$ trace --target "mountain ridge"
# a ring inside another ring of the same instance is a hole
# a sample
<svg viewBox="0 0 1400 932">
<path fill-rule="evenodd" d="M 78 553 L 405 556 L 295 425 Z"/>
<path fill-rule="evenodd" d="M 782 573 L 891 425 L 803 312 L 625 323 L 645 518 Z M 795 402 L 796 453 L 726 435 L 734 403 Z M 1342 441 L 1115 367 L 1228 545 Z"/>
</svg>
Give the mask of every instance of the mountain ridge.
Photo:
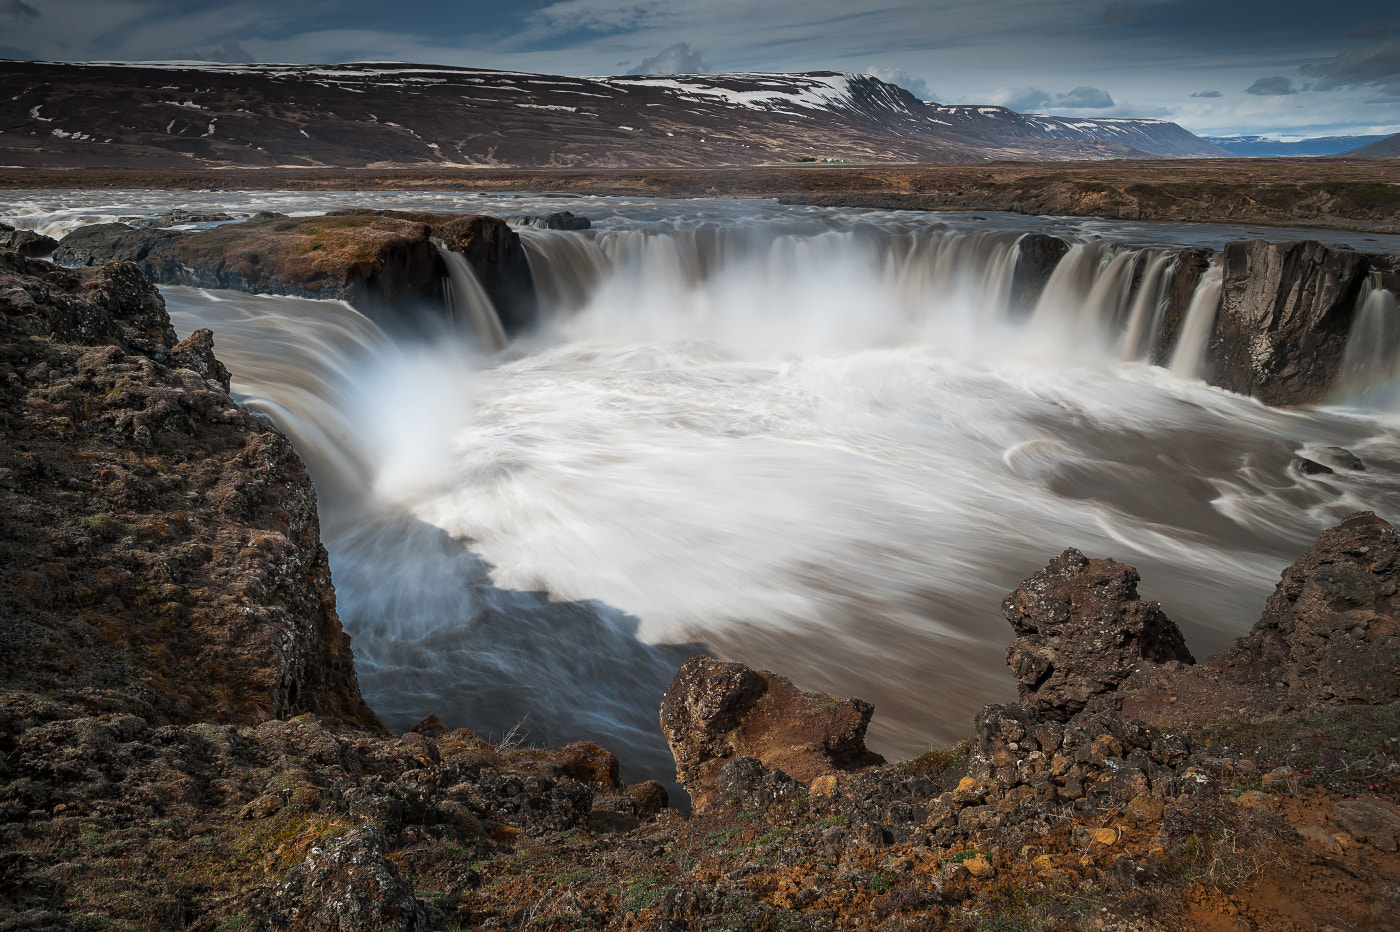
<svg viewBox="0 0 1400 932">
<path fill-rule="evenodd" d="M 406 63 L 299 65 L 195 63 L 73 63 L 0 61 L 0 81 L 20 92 L 0 101 L 0 164 L 13 168 L 374 167 L 398 166 L 579 168 L 752 166 L 808 158 L 870 162 L 973 163 L 995 160 L 1048 160 L 1149 157 L 1160 154 L 1112 139 L 1056 137 L 1006 108 L 933 106 L 874 76 L 825 71 L 791 74 L 750 73 L 658 76 L 572 77 Z"/>
</svg>

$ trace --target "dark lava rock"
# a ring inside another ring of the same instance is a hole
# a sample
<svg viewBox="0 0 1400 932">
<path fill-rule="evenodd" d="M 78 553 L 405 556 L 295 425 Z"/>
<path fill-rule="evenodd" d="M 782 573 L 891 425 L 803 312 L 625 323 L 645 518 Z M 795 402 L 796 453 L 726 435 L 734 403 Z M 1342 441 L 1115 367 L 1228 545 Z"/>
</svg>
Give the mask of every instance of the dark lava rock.
<svg viewBox="0 0 1400 932">
<path fill-rule="evenodd" d="M 1282 578 L 1249 636 L 1237 642 L 1232 659 L 1278 668 L 1278 678 L 1287 683 L 1291 701 L 1383 703 L 1400 699 L 1400 561 L 1397 557 L 1400 539 L 1390 524 L 1369 511 L 1353 514 L 1318 537 L 1312 548 L 1283 573 Z"/>
<path fill-rule="evenodd" d="M 228 371 L 215 359 L 209 330 L 178 343 L 159 293 L 135 265 L 123 262 L 74 271 L 0 251 L 0 510 L 0 681 L 7 690 L 30 690 L 77 714 L 124 711 L 165 722 L 252 722 L 309 712 L 376 728 L 379 724 L 360 696 L 349 645 L 336 614 L 326 553 L 320 544 L 314 487 L 287 439 L 268 423 L 239 408 L 228 395 Z"/>
<path fill-rule="evenodd" d="M 568 211 L 562 211 L 547 215 L 544 219 L 544 228 L 554 230 L 568 230 L 573 231 L 589 229 L 592 223 L 588 218 L 574 215 Z"/>
<path fill-rule="evenodd" d="M 1002 611 L 1018 635 L 1007 648 L 1007 661 L 1016 676 L 1021 702 L 1043 716 L 1063 720 L 1084 709 L 1093 697 L 1114 691 L 1142 661 L 1195 663 L 1178 628 L 1162 611 L 1158 603 L 1138 600 L 1136 569 L 1112 560 L 1090 560 L 1077 550 L 1069 548 L 1003 600 Z"/>
<path fill-rule="evenodd" d="M 1033 233 L 1022 237 L 1018 244 L 1018 256 L 1011 287 L 1011 305 L 1025 313 L 1034 308 L 1056 266 L 1069 250 L 1069 244 L 1060 238 L 1041 233 Z"/>
<path fill-rule="evenodd" d="M 865 747 L 864 738 L 874 707 L 860 699 L 841 699 L 797 689 L 790 680 L 767 671 L 754 671 L 744 665 L 698 656 L 687 661 L 676 673 L 661 703 L 660 722 L 677 763 L 677 777 L 699 811 L 712 801 L 719 772 L 734 757 L 755 757 L 765 768 L 779 768 L 803 784 L 835 770 L 854 770 L 884 761 Z"/>
<path fill-rule="evenodd" d="M 385 839 L 374 825 L 363 825 L 321 847 L 313 848 L 272 894 L 267 923 L 272 929 L 312 932 L 424 932 L 431 927 L 426 904 L 414 897 L 411 886 L 404 881 L 395 865 L 384 856 Z"/>
<path fill-rule="evenodd" d="M 80 227 L 72 231 L 59 242 L 53 253 L 53 261 L 63 265 L 89 267 L 116 261 L 130 261 L 142 266 L 144 271 L 150 259 L 161 254 L 184 234 L 178 231 L 151 229 L 135 229 L 123 223 L 103 223 Z"/>
<path fill-rule="evenodd" d="M 1332 388 L 1342 360 L 1359 292 L 1369 269 L 1366 258 L 1348 249 L 1327 246 L 1315 241 L 1276 243 L 1258 240 L 1225 246 L 1223 294 L 1208 355 L 1212 384 L 1277 405 L 1308 404 L 1324 399 Z"/>
<path fill-rule="evenodd" d="M 1319 458 L 1325 458 L 1334 467 L 1351 471 L 1364 471 L 1365 467 L 1363 461 L 1349 450 L 1338 446 L 1328 446 L 1322 452 Z"/>
<path fill-rule="evenodd" d="M 23 256 L 32 258 L 51 254 L 58 245 L 58 241 L 48 236 L 28 230 L 19 230 L 6 224 L 0 223 L 0 249 L 13 249 Z"/>
<path fill-rule="evenodd" d="M 767 768 L 755 757 L 740 757 L 728 761 L 720 770 L 716 780 L 713 800 L 720 804 L 746 809 L 763 808 L 796 798 L 802 790 L 802 785 L 778 768 Z"/>
<path fill-rule="evenodd" d="M 1295 460 L 1295 464 L 1300 473 L 1310 476 L 1314 475 L 1333 474 L 1333 470 L 1329 467 L 1306 458 L 1300 457 Z"/>
</svg>

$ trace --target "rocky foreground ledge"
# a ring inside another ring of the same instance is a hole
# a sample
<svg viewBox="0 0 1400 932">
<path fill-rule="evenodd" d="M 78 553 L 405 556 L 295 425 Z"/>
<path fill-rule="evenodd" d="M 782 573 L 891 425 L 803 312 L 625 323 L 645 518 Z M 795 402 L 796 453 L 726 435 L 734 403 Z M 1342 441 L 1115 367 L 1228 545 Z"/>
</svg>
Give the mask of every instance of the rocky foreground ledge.
<svg viewBox="0 0 1400 932">
<path fill-rule="evenodd" d="M 614 756 L 587 742 L 553 750 L 494 745 L 430 718 L 403 736 L 387 735 L 360 697 L 317 533 L 313 487 L 288 444 L 271 426 L 233 406 L 207 331 L 177 344 L 158 294 L 130 263 L 72 272 L 0 252 L 0 625 L 0 929 L 74 930 L 787 929 L 1400 929 L 1400 556 L 1396 530 L 1372 514 L 1350 516 L 1289 568 L 1251 634 L 1224 655 L 1195 664 L 1163 606 L 1138 599 L 1133 568 L 1066 550 L 1009 596 L 1003 606 L 1020 700 L 980 712 L 965 743 L 888 765 L 864 748 L 870 705 L 803 691 L 777 674 L 699 657 L 678 671 L 659 713 L 696 812 L 676 812 L 658 784 L 623 785 Z"/>
</svg>

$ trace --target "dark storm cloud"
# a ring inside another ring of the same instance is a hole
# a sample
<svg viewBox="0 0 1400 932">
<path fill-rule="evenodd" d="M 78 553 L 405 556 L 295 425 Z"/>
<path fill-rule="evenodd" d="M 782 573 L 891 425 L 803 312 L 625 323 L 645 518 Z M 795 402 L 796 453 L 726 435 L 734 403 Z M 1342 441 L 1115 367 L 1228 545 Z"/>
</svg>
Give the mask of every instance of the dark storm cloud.
<svg viewBox="0 0 1400 932">
<path fill-rule="evenodd" d="M 1285 96 L 1300 93 L 1289 78 L 1282 76 L 1270 76 L 1257 79 L 1252 85 L 1245 89 L 1245 93 L 1258 96 Z"/>
<path fill-rule="evenodd" d="M 682 42 L 668 47 L 656 55 L 643 60 L 637 68 L 628 72 L 629 74 L 644 75 L 695 74 L 710 73 L 712 69 L 703 59 L 699 51 L 691 48 L 690 44 Z"/>
<path fill-rule="evenodd" d="M 1190 94 L 1191 98 L 1203 98 L 1214 99 L 1221 98 L 1224 96 L 1222 92 L 1218 90 L 1206 90 Z"/>
<path fill-rule="evenodd" d="M 1379 88 L 1386 97 L 1400 98 L 1400 41 L 1391 41 L 1358 51 L 1347 52 L 1328 62 L 1302 65 L 1299 69 L 1300 73 L 1317 79 L 1312 86 L 1316 90 L 1335 90 L 1340 88 L 1373 86 Z"/>
<path fill-rule="evenodd" d="M 22 28 L 40 17 L 40 11 L 21 0 L 6 0 L 0 3 L 0 23 L 9 28 Z"/>
</svg>

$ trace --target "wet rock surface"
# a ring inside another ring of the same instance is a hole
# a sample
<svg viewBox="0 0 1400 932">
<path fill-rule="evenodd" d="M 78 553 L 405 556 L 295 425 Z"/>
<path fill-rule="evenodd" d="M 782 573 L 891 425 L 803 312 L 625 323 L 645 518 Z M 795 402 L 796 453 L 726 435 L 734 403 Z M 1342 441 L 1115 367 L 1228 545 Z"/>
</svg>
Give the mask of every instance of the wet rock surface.
<svg viewBox="0 0 1400 932">
<path fill-rule="evenodd" d="M 1062 721 L 1085 709 L 1094 698 L 1112 692 L 1142 663 L 1194 663 L 1180 631 L 1156 603 L 1137 598 L 1138 573 L 1132 567 L 1110 560 L 1092 560 L 1070 548 L 1025 582 L 1002 603 L 1003 614 L 1018 636 L 1007 650 L 1007 662 L 1014 673 L 1022 703 L 1042 715 Z"/>
<path fill-rule="evenodd" d="M 687 661 L 677 673 L 662 700 L 660 721 L 677 763 L 677 776 L 698 810 L 711 803 L 720 771 L 736 758 L 752 758 L 803 784 L 830 772 L 853 770 L 884 761 L 865 747 L 864 738 L 874 708 L 860 699 L 839 699 L 798 689 L 786 678 L 767 671 L 753 671 L 744 665 L 698 656 Z"/>
<path fill-rule="evenodd" d="M 0 222 L 0 249 L 13 249 L 22 256 L 31 258 L 48 255 L 53 252 L 58 243 L 51 237 L 28 230 L 20 230 Z"/>
<path fill-rule="evenodd" d="M 1259 240 L 1227 244 L 1223 253 L 1224 285 L 1208 356 L 1213 384 L 1275 405 L 1312 403 L 1323 399 L 1335 384 L 1360 289 L 1370 267 L 1365 257 L 1351 250 L 1326 246 L 1314 241 L 1275 243 Z"/>
</svg>

